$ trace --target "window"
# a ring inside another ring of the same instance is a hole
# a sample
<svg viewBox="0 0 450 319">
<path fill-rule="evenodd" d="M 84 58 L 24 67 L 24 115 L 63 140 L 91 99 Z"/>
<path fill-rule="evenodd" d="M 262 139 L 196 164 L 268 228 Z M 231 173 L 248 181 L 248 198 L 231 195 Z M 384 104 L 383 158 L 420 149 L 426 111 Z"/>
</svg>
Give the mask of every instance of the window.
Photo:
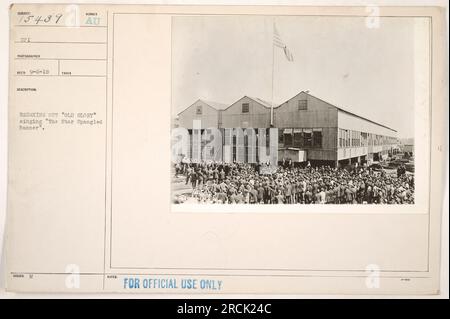
<svg viewBox="0 0 450 319">
<path fill-rule="evenodd" d="M 243 103 L 242 106 L 242 113 L 249 113 L 249 103 Z"/>
<path fill-rule="evenodd" d="M 304 136 L 304 146 L 307 147 L 311 147 L 312 145 L 312 130 L 310 129 L 305 129 L 303 130 Z"/>
<path fill-rule="evenodd" d="M 316 129 L 313 129 L 313 146 L 316 147 L 321 148 L 322 146 L 322 129 L 320 128 Z"/>
<path fill-rule="evenodd" d="M 293 145 L 293 138 L 292 129 L 285 129 L 284 132 L 284 145 L 288 147 Z"/>
<path fill-rule="evenodd" d="M 244 156 L 245 162 L 248 162 L 249 154 L 248 139 L 249 141 L 248 135 L 245 134 L 244 137 Z"/>
<path fill-rule="evenodd" d="M 197 115 L 201 115 L 202 113 L 202 106 L 200 105 L 196 107 L 196 113 Z"/>
<path fill-rule="evenodd" d="M 353 147 L 357 147 L 361 146 L 359 144 L 359 132 L 357 131 L 352 131 L 352 138 L 353 142 L 352 145 Z"/>
<path fill-rule="evenodd" d="M 341 147 L 341 131 L 342 130 L 338 129 L 337 144 L 338 147 Z"/>
<path fill-rule="evenodd" d="M 349 131 L 344 129 L 342 129 L 342 147 L 345 148 L 349 147 Z"/>
<path fill-rule="evenodd" d="M 284 136 L 283 131 L 284 131 L 283 129 L 279 129 L 278 138 L 279 145 L 280 144 L 284 144 Z"/>
<path fill-rule="evenodd" d="M 293 133 L 294 135 L 294 141 L 293 143 L 294 147 L 303 147 L 303 134 L 302 129 L 294 129 Z"/>
<path fill-rule="evenodd" d="M 361 133 L 361 146 L 367 146 L 367 133 Z"/>
<path fill-rule="evenodd" d="M 350 132 L 349 130 L 345 130 L 345 136 L 346 134 L 345 141 L 345 145 L 346 147 L 350 147 Z"/>
<path fill-rule="evenodd" d="M 298 110 L 307 110 L 307 100 L 299 100 L 298 103 Z"/>
<path fill-rule="evenodd" d="M 237 137 L 238 136 L 234 135 L 232 137 L 232 160 L 234 163 L 237 159 L 237 146 L 236 148 L 237 142 Z"/>
</svg>

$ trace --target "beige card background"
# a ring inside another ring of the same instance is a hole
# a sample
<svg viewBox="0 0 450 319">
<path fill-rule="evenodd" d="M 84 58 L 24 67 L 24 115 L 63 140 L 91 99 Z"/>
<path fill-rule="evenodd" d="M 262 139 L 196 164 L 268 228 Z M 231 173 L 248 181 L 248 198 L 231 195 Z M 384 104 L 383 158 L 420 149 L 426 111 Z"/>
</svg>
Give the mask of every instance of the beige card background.
<svg viewBox="0 0 450 319">
<path fill-rule="evenodd" d="M 397 206 L 306 207 L 299 213 L 296 208 L 263 207 L 261 213 L 242 207 L 201 207 L 202 211 L 192 212 L 191 208 L 174 208 L 170 204 L 171 26 L 172 16 L 182 14 L 231 14 L 366 15 L 364 8 L 161 7 L 141 6 L 80 6 L 81 14 L 96 11 L 102 18 L 100 28 L 85 33 L 94 41 L 105 42 L 103 47 L 84 52 L 75 48 L 59 54 L 76 54 L 104 59 L 104 76 L 95 77 L 29 78 L 10 77 L 8 239 L 8 288 L 15 291 L 67 291 L 68 266 L 76 266 L 80 273 L 80 291 L 187 292 L 182 290 L 123 289 L 123 278 L 194 278 L 222 281 L 221 291 L 189 291 L 196 293 L 220 292 L 231 293 L 436 293 L 439 288 L 439 259 L 443 126 L 443 87 L 436 84 L 443 78 L 443 36 L 439 31 L 443 23 L 441 12 L 435 8 L 382 8 L 381 15 L 421 16 L 418 26 L 418 37 L 426 42 L 433 33 L 433 51 L 430 59 L 429 46 L 417 46 L 415 123 L 416 131 L 416 170 L 417 196 L 415 205 Z M 102 125 L 87 127 L 54 127 L 36 134 L 17 130 L 18 112 L 95 112 Z M 65 11 L 65 6 L 13 6 L 11 13 L 11 57 L 17 53 L 14 39 L 30 32 L 39 37 L 42 33 L 15 26 L 14 12 L 27 10 L 42 13 Z M 374 291 L 366 286 L 369 264 L 380 267 L 380 287 Z M 53 28 L 50 35 L 56 39 L 79 37 L 81 28 Z M 16 94 L 16 87 L 36 86 L 40 95 Z M 52 56 L 56 50 L 50 46 L 39 49 L 42 55 Z M 10 71 L 15 72 L 17 60 L 10 59 Z M 433 73 L 428 73 L 428 62 L 433 60 Z"/>
</svg>

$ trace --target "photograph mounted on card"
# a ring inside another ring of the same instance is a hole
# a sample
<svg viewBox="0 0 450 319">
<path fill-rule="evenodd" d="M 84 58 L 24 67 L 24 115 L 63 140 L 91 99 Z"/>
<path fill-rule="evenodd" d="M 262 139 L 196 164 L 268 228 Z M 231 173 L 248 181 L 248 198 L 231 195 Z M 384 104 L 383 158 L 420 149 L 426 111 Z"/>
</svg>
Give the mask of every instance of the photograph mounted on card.
<svg viewBox="0 0 450 319">
<path fill-rule="evenodd" d="M 440 235 L 445 128 L 444 84 L 444 13 L 437 7 L 408 7 L 193 6 L 20 4 L 11 6 L 7 236 L 7 287 L 12 292 L 108 292 L 198 294 L 239 293 L 293 294 L 308 293 L 347 294 L 429 294 L 439 292 Z"/>
</svg>

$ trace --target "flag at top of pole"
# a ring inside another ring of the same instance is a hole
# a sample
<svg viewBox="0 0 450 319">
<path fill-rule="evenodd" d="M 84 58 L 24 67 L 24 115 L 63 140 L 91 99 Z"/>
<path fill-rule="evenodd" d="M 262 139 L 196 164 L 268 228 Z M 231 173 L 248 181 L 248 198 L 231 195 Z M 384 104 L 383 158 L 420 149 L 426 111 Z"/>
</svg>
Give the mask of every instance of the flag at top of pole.
<svg viewBox="0 0 450 319">
<path fill-rule="evenodd" d="M 274 118 L 273 110 L 274 106 L 273 98 L 274 92 L 274 80 L 275 58 L 275 47 L 278 47 L 284 50 L 285 57 L 289 62 L 293 62 L 294 60 L 293 55 L 289 49 L 288 50 L 287 46 L 281 38 L 281 37 L 276 27 L 275 20 L 273 23 L 273 36 L 272 57 L 272 97 L 270 119 L 270 124 L 273 128 Z"/>
<path fill-rule="evenodd" d="M 286 44 L 283 41 L 276 27 L 275 23 L 274 22 L 273 38 L 273 42 L 274 46 L 278 47 L 282 49 L 283 49 L 286 59 L 291 62 L 294 60 L 293 56 L 289 49 L 288 49 Z"/>
</svg>

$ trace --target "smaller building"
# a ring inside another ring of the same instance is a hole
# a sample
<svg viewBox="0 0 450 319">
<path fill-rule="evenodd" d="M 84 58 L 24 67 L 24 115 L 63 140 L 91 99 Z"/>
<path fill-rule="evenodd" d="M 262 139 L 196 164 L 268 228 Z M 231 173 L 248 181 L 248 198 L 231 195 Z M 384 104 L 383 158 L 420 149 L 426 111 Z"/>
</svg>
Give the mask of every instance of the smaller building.
<svg viewBox="0 0 450 319">
<path fill-rule="evenodd" d="M 221 110 L 225 109 L 229 106 L 218 102 L 208 101 L 203 99 L 199 99 L 190 105 L 182 111 L 178 113 L 177 126 L 192 130 L 193 124 L 195 120 L 201 120 L 201 129 L 210 128 L 218 128 L 220 115 Z"/>
<path fill-rule="evenodd" d="M 413 156 L 414 154 L 414 144 L 404 144 L 402 148 L 402 151 L 409 156 Z"/>
<path fill-rule="evenodd" d="M 271 107 L 270 103 L 258 98 L 248 96 L 244 96 L 226 108 L 220 111 L 219 120 L 219 128 L 266 128 L 270 127 L 271 113 Z"/>
</svg>

